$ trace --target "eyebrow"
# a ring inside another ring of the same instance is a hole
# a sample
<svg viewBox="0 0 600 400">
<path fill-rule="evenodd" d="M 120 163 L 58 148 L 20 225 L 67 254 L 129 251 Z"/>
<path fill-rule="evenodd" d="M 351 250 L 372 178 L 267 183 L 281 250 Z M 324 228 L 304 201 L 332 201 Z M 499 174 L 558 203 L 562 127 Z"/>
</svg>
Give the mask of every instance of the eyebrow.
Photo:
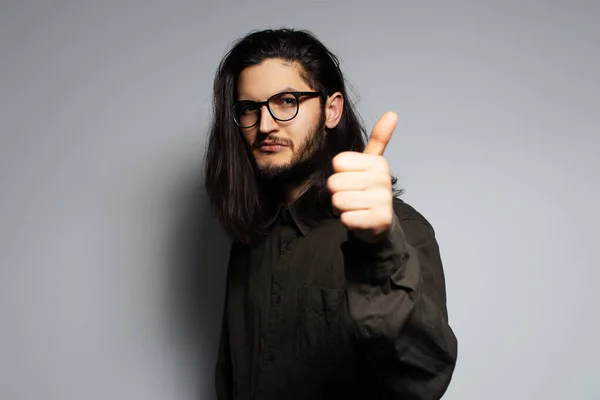
<svg viewBox="0 0 600 400">
<path fill-rule="evenodd" d="M 270 97 L 275 94 L 286 92 L 290 92 L 303 91 L 296 88 L 290 87 L 286 87 L 282 89 L 273 93 L 268 97 Z M 247 98 L 242 98 L 240 95 L 239 101 L 258 101 L 260 100 L 256 100 Z"/>
</svg>

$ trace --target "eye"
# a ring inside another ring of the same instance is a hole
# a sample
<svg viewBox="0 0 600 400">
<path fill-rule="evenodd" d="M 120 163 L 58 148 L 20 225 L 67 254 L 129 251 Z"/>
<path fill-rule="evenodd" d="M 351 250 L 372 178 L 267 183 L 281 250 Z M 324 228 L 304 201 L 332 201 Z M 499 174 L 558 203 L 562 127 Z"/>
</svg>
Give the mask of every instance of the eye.
<svg viewBox="0 0 600 400">
<path fill-rule="evenodd" d="M 240 107 L 240 111 L 244 114 L 247 114 L 256 112 L 258 109 L 257 105 L 255 104 L 244 104 Z"/>
<path fill-rule="evenodd" d="M 281 97 L 278 100 L 277 104 L 281 107 L 295 107 L 297 103 L 297 101 L 295 97 L 291 95 L 285 95 Z"/>
</svg>

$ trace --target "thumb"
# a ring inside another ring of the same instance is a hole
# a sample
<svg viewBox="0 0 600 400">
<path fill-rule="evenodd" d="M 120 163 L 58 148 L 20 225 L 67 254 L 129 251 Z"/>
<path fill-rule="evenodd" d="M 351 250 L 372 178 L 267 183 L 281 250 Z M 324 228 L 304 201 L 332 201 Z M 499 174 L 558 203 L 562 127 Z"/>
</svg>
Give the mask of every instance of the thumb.
<svg viewBox="0 0 600 400">
<path fill-rule="evenodd" d="M 396 126 L 398 119 L 397 113 L 391 112 L 387 112 L 378 120 L 373 129 L 365 148 L 364 153 L 382 156 Z"/>
</svg>

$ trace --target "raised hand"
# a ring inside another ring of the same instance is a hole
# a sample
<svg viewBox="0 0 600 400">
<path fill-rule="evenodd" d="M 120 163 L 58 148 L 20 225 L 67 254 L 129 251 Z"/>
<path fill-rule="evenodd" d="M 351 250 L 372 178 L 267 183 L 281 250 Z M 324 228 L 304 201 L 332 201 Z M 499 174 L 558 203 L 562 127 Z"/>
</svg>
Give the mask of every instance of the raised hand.
<svg viewBox="0 0 600 400">
<path fill-rule="evenodd" d="M 339 213 L 342 224 L 357 237 L 366 242 L 375 242 L 387 237 L 391 229 L 393 218 L 393 196 L 389 166 L 383 155 L 386 147 L 390 140 L 397 123 L 398 117 L 394 112 L 388 112 L 382 116 L 374 126 L 364 152 L 342 152 L 335 156 L 333 160 L 334 173 L 328 180 L 328 187 L 332 194 L 332 204 Z"/>
</svg>

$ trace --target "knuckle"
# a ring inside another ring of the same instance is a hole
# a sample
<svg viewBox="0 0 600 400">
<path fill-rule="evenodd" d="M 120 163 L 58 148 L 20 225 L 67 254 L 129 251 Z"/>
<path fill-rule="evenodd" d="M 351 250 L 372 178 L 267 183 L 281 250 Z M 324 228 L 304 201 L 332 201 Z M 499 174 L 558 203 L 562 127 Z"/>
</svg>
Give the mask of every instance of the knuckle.
<svg viewBox="0 0 600 400">
<path fill-rule="evenodd" d="M 331 198 L 332 204 L 336 207 L 342 207 L 343 203 L 343 192 L 337 192 L 333 194 Z"/>
<path fill-rule="evenodd" d="M 334 191 L 336 190 L 337 184 L 337 180 L 336 175 L 332 175 L 327 179 L 327 183 L 326 184 L 328 189 L 333 192 Z"/>
</svg>

